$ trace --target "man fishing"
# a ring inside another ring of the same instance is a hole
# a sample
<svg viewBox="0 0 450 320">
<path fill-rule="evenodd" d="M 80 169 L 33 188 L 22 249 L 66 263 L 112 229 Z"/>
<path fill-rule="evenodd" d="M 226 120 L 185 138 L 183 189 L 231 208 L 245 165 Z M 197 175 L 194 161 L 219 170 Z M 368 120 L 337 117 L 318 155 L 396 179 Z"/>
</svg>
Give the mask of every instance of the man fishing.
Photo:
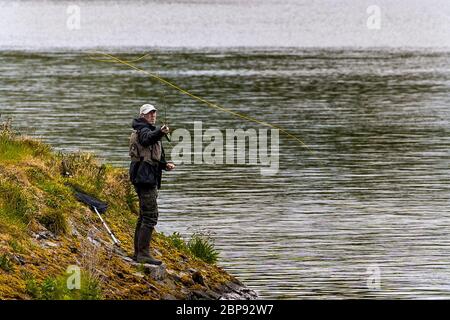
<svg viewBox="0 0 450 320">
<path fill-rule="evenodd" d="M 136 227 L 134 238 L 134 253 L 133 260 L 142 263 L 147 263 L 157 265 L 162 263 L 151 255 L 150 246 L 153 232 L 158 219 L 158 209 L 157 202 L 158 190 L 161 186 L 162 170 L 172 171 L 176 166 L 171 162 L 166 162 L 164 151 L 161 140 L 170 131 L 168 126 L 164 125 L 160 127 L 155 126 L 157 114 L 157 110 L 152 104 L 144 104 L 140 109 L 139 117 L 133 120 L 132 127 L 135 131 L 131 134 L 129 154 L 131 158 L 130 170 L 129 172 L 131 181 L 134 186 L 139 198 L 140 212 Z"/>
</svg>

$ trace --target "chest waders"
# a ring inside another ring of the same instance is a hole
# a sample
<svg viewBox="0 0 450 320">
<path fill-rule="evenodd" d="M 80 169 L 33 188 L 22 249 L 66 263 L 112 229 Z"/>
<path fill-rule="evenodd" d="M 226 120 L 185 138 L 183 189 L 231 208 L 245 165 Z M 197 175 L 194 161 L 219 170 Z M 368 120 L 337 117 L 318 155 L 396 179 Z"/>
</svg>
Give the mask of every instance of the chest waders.
<svg viewBox="0 0 450 320">
<path fill-rule="evenodd" d="M 157 187 L 143 187 L 137 186 L 136 189 L 139 199 L 140 212 L 135 231 L 134 240 L 134 251 L 133 260 L 142 263 L 160 265 L 162 262 L 154 258 L 150 252 L 150 245 L 152 236 L 158 217 L 158 211 L 156 199 L 157 197 Z M 131 135 L 130 139 L 129 152 L 132 161 L 137 162 L 137 171 L 143 166 L 153 168 L 157 168 L 161 159 L 161 151 L 162 153 L 161 141 L 158 141 L 154 144 L 147 147 L 142 146 L 139 141 L 139 132 L 135 131 Z"/>
</svg>

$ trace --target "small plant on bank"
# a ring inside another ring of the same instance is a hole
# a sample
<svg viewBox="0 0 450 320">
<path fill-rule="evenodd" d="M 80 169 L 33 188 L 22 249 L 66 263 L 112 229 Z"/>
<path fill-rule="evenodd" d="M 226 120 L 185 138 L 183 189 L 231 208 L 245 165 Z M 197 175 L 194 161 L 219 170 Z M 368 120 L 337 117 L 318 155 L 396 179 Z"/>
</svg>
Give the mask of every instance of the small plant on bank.
<svg viewBox="0 0 450 320">
<path fill-rule="evenodd" d="M 33 211 L 28 195 L 19 187 L 5 180 L 0 179 L 0 220 L 8 221 L 14 224 L 25 224 L 29 222 L 30 218 L 31 211 Z"/>
<path fill-rule="evenodd" d="M 25 281 L 26 286 L 25 288 L 27 293 L 33 297 L 33 298 L 37 298 L 40 294 L 40 288 L 35 279 L 29 275 L 27 273 Z"/>
<path fill-rule="evenodd" d="M 49 277 L 45 279 L 42 283 L 40 287 L 40 299 L 43 300 L 53 300 L 57 298 L 59 289 L 57 280 L 54 278 Z"/>
<path fill-rule="evenodd" d="M 8 119 L 4 122 L 0 123 L 0 159 L 2 162 L 15 161 L 22 159 L 24 156 L 31 155 L 36 157 L 40 157 L 47 156 L 51 153 L 51 147 L 45 144 L 38 140 L 27 137 L 20 134 L 20 132 L 13 130 L 11 123 L 11 119 Z"/>
<path fill-rule="evenodd" d="M 124 186 L 125 190 L 125 200 L 130 211 L 134 213 L 135 214 L 139 214 L 139 199 L 137 194 L 134 189 L 134 188 L 128 179 L 123 179 L 122 182 Z"/>
<path fill-rule="evenodd" d="M 214 249 L 214 244 L 210 236 L 206 235 L 202 233 L 194 233 L 188 243 L 187 246 L 190 252 L 196 257 L 208 263 L 216 263 L 218 259 L 219 254 L 215 248 Z"/>
<path fill-rule="evenodd" d="M 68 228 L 68 226 L 66 218 L 63 212 L 59 210 L 55 209 L 50 209 L 38 218 L 38 220 L 41 224 L 45 226 L 46 229 L 50 231 L 56 235 L 61 235 L 66 233 Z"/>
<path fill-rule="evenodd" d="M 94 155 L 90 153 L 77 152 L 77 153 L 64 154 L 60 153 L 58 156 L 61 161 L 63 174 L 66 178 L 66 184 L 78 190 L 89 194 L 96 197 L 99 197 L 106 183 L 106 174 L 109 167 L 105 165 L 99 165 Z"/>
<path fill-rule="evenodd" d="M 102 293 L 100 281 L 95 277 L 91 276 L 86 272 L 81 272 L 81 287 L 79 288 L 69 289 L 67 285 L 68 274 L 57 277 L 48 277 L 39 284 L 34 277 L 26 274 L 26 291 L 33 299 L 42 300 L 98 300 L 102 299 Z"/>
<path fill-rule="evenodd" d="M 178 249 L 182 251 L 188 251 L 188 248 L 186 243 L 178 232 L 174 232 L 173 234 L 167 237 L 167 238 L 172 245 Z"/>
<path fill-rule="evenodd" d="M 0 256 L 0 269 L 4 269 L 3 270 L 8 272 L 12 270 L 12 263 L 8 255 L 6 253 Z"/>
<path fill-rule="evenodd" d="M 206 234 L 201 232 L 197 232 L 192 235 L 190 240 L 186 243 L 182 237 L 179 232 L 174 232 L 171 236 L 164 236 L 169 243 L 174 247 L 181 251 L 188 253 L 195 257 L 208 263 L 216 263 L 218 259 L 219 254 L 215 248 L 214 243 L 211 237 Z"/>
<path fill-rule="evenodd" d="M 24 248 L 17 240 L 13 239 L 9 241 L 8 242 L 8 243 L 12 249 L 15 253 L 19 253 L 20 254 L 25 252 Z"/>
</svg>

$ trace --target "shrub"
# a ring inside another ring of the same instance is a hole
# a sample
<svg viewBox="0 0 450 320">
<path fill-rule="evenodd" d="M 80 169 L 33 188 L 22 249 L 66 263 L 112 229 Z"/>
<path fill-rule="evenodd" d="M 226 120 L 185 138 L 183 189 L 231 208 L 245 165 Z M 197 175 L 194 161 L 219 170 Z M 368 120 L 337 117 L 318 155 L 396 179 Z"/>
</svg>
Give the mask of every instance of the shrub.
<svg viewBox="0 0 450 320">
<path fill-rule="evenodd" d="M 30 148 L 32 151 L 33 156 L 37 157 L 41 157 L 48 156 L 51 154 L 52 150 L 51 146 L 40 141 L 35 139 L 29 138 L 22 138 L 21 142 L 26 146 Z"/>
<path fill-rule="evenodd" d="M 32 209 L 26 196 L 22 190 L 18 187 L 4 180 L 0 180 L 0 217 L 4 218 L 10 222 L 16 222 L 29 223 L 29 213 Z"/>
<path fill-rule="evenodd" d="M 49 209 L 49 210 L 39 217 L 38 216 L 38 221 L 43 225 L 50 231 L 56 235 L 66 234 L 68 228 L 67 223 L 65 216 L 62 211 L 53 209 Z"/>
<path fill-rule="evenodd" d="M 62 171 L 67 178 L 67 184 L 77 189 L 84 190 L 84 192 L 91 194 L 94 196 L 99 196 L 105 185 L 106 179 L 107 166 L 98 164 L 93 154 L 79 152 L 77 153 L 63 154 L 59 153 L 59 158 L 61 159 L 62 167 Z"/>
<path fill-rule="evenodd" d="M 42 300 L 54 300 L 57 298 L 58 294 L 58 283 L 56 279 L 51 277 L 47 277 L 42 283 L 40 287 L 40 291 L 39 292 L 41 301 Z"/>
<path fill-rule="evenodd" d="M 37 167 L 32 167 L 27 169 L 26 168 L 26 173 L 30 181 L 31 181 L 39 185 L 43 183 L 47 180 L 50 179 L 49 175 L 46 173 L 41 169 Z"/>
<path fill-rule="evenodd" d="M 173 234 L 167 237 L 168 241 L 175 247 L 180 250 L 184 251 L 188 251 L 188 248 L 186 243 L 178 232 L 174 232 Z"/>
<path fill-rule="evenodd" d="M 0 124 L 0 159 L 3 161 L 15 161 L 19 160 L 28 155 L 39 156 L 49 155 L 51 152 L 51 148 L 49 145 L 45 144 L 38 140 L 29 138 L 21 135 L 17 132 L 12 129 L 11 124 L 11 120 L 7 120 L 6 122 Z"/>
<path fill-rule="evenodd" d="M 69 289 L 67 285 L 67 280 L 69 276 L 65 274 L 58 277 L 48 277 L 39 284 L 32 276 L 28 275 L 26 277 L 26 290 L 29 295 L 38 300 L 98 300 L 102 299 L 102 293 L 100 281 L 96 278 L 85 272 L 81 272 L 81 287 L 78 289 Z"/>
<path fill-rule="evenodd" d="M 179 250 L 188 253 L 193 256 L 208 263 L 216 263 L 218 259 L 219 254 L 214 247 L 214 243 L 210 236 L 204 233 L 197 232 L 192 235 L 190 240 L 186 243 L 182 237 L 179 232 L 174 232 L 171 236 L 165 236 L 162 232 L 161 234 L 170 244 Z"/>
<path fill-rule="evenodd" d="M 129 181 L 125 181 L 125 200 L 129 209 L 132 213 L 139 214 L 139 199 L 137 194 Z"/>
<path fill-rule="evenodd" d="M 23 253 L 25 252 L 24 248 L 17 240 L 13 239 L 9 241 L 8 242 L 8 243 L 15 253 Z"/>
<path fill-rule="evenodd" d="M 21 160 L 25 155 L 29 154 L 30 150 L 23 144 L 19 142 L 14 140 L 9 136 L 5 134 L 0 134 L 0 158 L 2 162 L 15 161 Z"/>
<path fill-rule="evenodd" d="M 35 279 L 29 276 L 27 276 L 26 281 L 26 292 L 32 296 L 33 298 L 37 298 L 38 297 L 40 293 L 40 289 L 38 284 L 36 283 Z"/>
<path fill-rule="evenodd" d="M 0 268 L 7 272 L 12 270 L 12 263 L 8 255 L 6 253 L 1 256 L 0 257 Z"/>
<path fill-rule="evenodd" d="M 218 257 L 218 253 L 214 247 L 214 243 L 210 237 L 204 234 L 200 233 L 194 233 L 188 243 L 187 246 L 192 255 L 208 263 L 213 263 L 217 262 Z"/>
<path fill-rule="evenodd" d="M 79 297 L 77 297 L 81 300 L 98 300 L 102 299 L 102 294 L 101 285 L 100 281 L 96 278 L 89 275 L 88 275 L 86 280 L 83 282 L 82 280 L 82 285 L 80 290 L 79 293 Z M 85 277 L 86 279 L 86 275 L 85 273 Z"/>
</svg>

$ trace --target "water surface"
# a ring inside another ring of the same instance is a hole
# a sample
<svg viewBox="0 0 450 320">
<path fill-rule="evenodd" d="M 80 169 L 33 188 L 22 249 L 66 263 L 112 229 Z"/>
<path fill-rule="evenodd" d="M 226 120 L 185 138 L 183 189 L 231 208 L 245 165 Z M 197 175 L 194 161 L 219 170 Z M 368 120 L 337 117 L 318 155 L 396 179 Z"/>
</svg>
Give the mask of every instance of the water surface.
<svg viewBox="0 0 450 320">
<path fill-rule="evenodd" d="M 194 93 L 231 109 L 286 128 L 306 142 L 315 153 L 310 153 L 298 143 L 281 135 L 280 172 L 274 177 L 261 176 L 259 167 L 240 165 L 180 165 L 176 171 L 165 175 L 160 201 L 159 230 L 166 233 L 179 232 L 186 236 L 195 231 L 211 231 L 221 254 L 220 264 L 259 292 L 262 298 L 365 298 L 369 297 L 400 298 L 448 298 L 450 287 L 449 149 L 450 145 L 450 52 L 443 50 L 267 49 L 236 49 L 138 49 L 121 55 L 131 60 L 150 50 L 152 56 L 140 64 L 144 69 L 155 72 Z M 131 120 L 142 103 L 151 102 L 158 106 L 166 106 L 168 121 L 173 128 L 193 129 L 193 121 L 203 121 L 203 128 L 261 128 L 257 124 L 245 122 L 207 107 L 126 67 L 92 61 L 83 51 L 59 52 L 3 51 L 0 55 L 0 112 L 3 117 L 11 116 L 22 131 L 44 139 L 58 149 L 71 151 L 80 149 L 94 151 L 107 161 L 119 166 L 128 166 L 127 147 Z M 375 290 L 367 288 L 368 268 L 380 267 L 382 288 Z"/>
</svg>

